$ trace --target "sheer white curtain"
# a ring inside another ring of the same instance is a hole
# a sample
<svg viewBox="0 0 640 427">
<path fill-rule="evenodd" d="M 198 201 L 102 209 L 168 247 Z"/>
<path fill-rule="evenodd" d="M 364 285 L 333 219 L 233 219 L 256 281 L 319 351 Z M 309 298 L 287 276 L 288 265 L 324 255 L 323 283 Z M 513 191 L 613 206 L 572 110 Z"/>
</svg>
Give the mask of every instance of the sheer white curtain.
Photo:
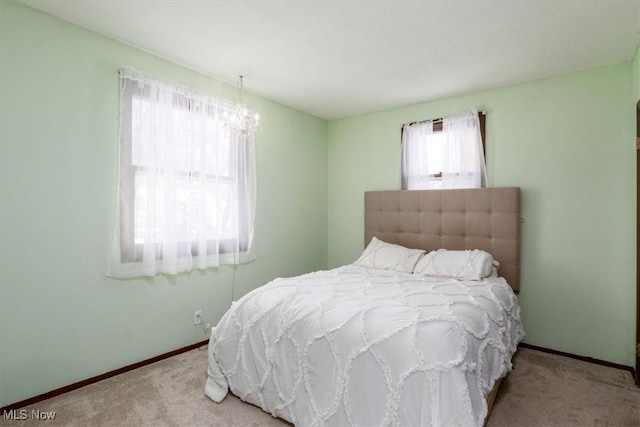
<svg viewBox="0 0 640 427">
<path fill-rule="evenodd" d="M 118 277 L 152 276 L 159 273 L 171 274 L 217 266 L 222 263 L 240 263 L 253 260 L 253 228 L 255 205 L 255 159 L 253 134 L 236 132 L 225 127 L 226 118 L 235 113 L 236 105 L 228 101 L 201 94 L 130 69 L 122 69 L 120 73 L 120 155 L 116 225 L 108 275 Z"/>
<path fill-rule="evenodd" d="M 402 189 L 434 189 L 486 187 L 486 170 L 478 114 L 475 109 L 463 114 L 442 118 L 442 129 L 434 129 L 434 121 L 426 121 L 404 126 L 402 134 Z"/>
</svg>

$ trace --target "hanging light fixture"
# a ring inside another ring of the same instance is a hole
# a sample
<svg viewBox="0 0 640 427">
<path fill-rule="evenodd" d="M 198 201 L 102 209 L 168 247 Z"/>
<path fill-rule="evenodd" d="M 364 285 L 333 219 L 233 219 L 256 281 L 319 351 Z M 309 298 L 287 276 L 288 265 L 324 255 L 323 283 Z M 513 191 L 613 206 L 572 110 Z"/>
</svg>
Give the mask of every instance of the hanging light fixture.
<svg viewBox="0 0 640 427">
<path fill-rule="evenodd" d="M 243 103 L 243 76 L 240 75 L 237 82 L 238 98 L 238 102 L 233 112 L 231 112 L 230 116 L 226 117 L 226 127 L 231 131 L 244 135 L 252 133 L 260 129 L 260 118 L 257 112 L 253 112 Z"/>
</svg>

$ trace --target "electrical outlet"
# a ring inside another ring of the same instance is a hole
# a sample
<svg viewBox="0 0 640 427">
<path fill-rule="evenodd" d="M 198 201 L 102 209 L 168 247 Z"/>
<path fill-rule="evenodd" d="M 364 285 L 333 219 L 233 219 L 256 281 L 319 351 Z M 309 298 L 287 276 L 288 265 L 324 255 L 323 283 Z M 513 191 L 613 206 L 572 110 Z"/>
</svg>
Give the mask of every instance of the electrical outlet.
<svg viewBox="0 0 640 427">
<path fill-rule="evenodd" d="M 202 316 L 202 311 L 200 310 L 198 310 L 194 312 L 193 317 L 193 325 L 198 325 L 202 324 L 203 321 Z"/>
</svg>

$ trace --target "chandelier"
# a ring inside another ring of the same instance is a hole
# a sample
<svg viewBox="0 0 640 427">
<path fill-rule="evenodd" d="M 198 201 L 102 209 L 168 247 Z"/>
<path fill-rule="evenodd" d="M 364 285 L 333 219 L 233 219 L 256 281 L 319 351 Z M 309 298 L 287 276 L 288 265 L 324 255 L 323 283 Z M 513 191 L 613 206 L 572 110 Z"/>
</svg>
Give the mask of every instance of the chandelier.
<svg viewBox="0 0 640 427">
<path fill-rule="evenodd" d="M 225 127 L 230 131 L 243 135 L 252 134 L 260 129 L 260 118 L 258 113 L 251 111 L 243 101 L 243 76 L 240 75 L 237 82 L 238 100 L 234 110 L 229 114 L 225 113 Z"/>
</svg>

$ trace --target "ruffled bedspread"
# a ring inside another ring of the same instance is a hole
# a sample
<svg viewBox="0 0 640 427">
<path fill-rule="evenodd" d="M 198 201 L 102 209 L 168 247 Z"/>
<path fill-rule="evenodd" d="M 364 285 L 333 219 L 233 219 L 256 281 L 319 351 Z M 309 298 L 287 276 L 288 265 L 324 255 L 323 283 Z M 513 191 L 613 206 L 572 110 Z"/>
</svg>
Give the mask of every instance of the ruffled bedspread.
<svg viewBox="0 0 640 427">
<path fill-rule="evenodd" d="M 511 369 L 511 358 L 524 334 L 520 320 L 520 311 L 515 294 L 503 278 L 489 278 L 481 281 L 431 280 L 419 276 L 350 265 L 327 271 L 322 271 L 291 278 L 280 278 L 247 294 L 232 306 L 212 332 L 209 348 L 209 367 L 205 393 L 216 402 L 222 401 L 228 391 L 274 415 L 301 426 L 481 426 L 487 413 L 486 396 L 496 381 Z"/>
</svg>

